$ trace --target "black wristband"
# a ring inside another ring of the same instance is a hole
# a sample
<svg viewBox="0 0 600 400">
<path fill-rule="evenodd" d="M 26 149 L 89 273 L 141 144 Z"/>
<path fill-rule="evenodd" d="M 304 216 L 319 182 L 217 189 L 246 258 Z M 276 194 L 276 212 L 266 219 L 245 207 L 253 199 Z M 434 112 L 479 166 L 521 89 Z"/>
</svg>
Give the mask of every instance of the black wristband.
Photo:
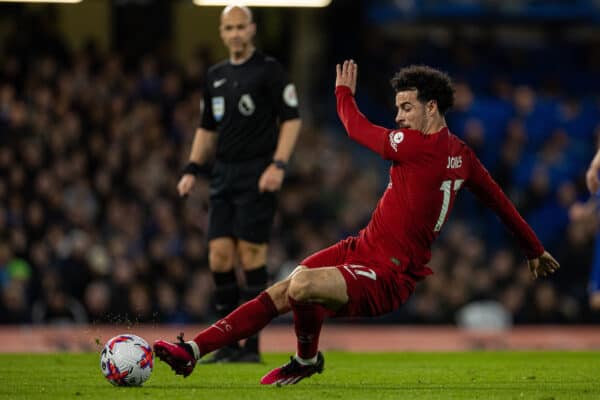
<svg viewBox="0 0 600 400">
<path fill-rule="evenodd" d="M 187 174 L 191 174 L 195 176 L 200 176 L 198 175 L 206 174 L 208 170 L 208 166 L 206 164 L 202 165 L 195 162 L 189 162 L 184 168 L 182 172 L 183 175 Z"/>
<path fill-rule="evenodd" d="M 272 164 L 277 168 L 283 170 L 284 172 L 287 168 L 287 164 L 285 161 L 279 160 L 273 160 Z"/>
</svg>

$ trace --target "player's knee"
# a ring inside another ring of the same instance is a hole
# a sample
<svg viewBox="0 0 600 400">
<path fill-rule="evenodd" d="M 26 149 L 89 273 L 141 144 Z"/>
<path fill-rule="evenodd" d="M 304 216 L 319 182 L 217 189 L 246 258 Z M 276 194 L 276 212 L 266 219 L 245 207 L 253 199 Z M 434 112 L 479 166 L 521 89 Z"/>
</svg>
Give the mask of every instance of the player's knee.
<svg viewBox="0 0 600 400">
<path fill-rule="evenodd" d="M 285 280 L 277 283 L 265 290 L 271 298 L 279 314 L 283 314 L 291 310 L 290 309 L 288 298 L 288 293 L 289 281 Z"/>
<path fill-rule="evenodd" d="M 292 277 L 301 270 L 306 269 L 307 269 L 307 267 L 302 265 L 298 265 L 288 276 L 287 279 L 290 280 L 291 280 Z"/>
<path fill-rule="evenodd" d="M 313 285 L 311 281 L 311 273 L 307 270 L 301 269 L 296 272 L 291 278 L 288 289 L 288 296 L 297 301 L 307 301 L 311 300 L 313 295 L 312 290 Z"/>
</svg>

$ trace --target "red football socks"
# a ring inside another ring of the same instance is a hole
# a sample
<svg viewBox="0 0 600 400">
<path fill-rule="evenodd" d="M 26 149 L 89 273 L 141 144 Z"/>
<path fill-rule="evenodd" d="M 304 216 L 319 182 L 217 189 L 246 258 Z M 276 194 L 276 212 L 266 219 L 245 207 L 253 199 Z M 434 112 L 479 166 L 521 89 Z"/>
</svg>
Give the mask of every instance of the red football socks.
<svg viewBox="0 0 600 400">
<path fill-rule="evenodd" d="M 266 292 L 263 292 L 255 298 L 241 305 L 228 315 L 199 333 L 194 339 L 199 348 L 201 356 L 211 352 L 229 344 L 248 337 L 258 332 L 273 319 L 278 316 L 278 312 L 271 298 Z"/>
<path fill-rule="evenodd" d="M 297 356 L 302 359 L 307 360 L 315 357 L 317 353 L 320 333 L 323 322 L 326 316 L 329 312 L 323 305 L 316 303 L 307 303 L 299 302 L 289 297 L 290 304 L 293 312 L 295 330 L 297 338 Z"/>
</svg>

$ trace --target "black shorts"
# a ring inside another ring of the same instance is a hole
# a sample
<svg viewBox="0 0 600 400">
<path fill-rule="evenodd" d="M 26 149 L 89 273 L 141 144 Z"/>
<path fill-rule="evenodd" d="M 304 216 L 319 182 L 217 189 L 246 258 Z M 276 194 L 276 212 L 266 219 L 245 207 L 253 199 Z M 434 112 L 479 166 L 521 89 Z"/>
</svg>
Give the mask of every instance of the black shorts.
<svg viewBox="0 0 600 400">
<path fill-rule="evenodd" d="M 238 163 L 230 163 L 216 162 L 211 176 L 208 241 L 219 237 L 232 237 L 255 243 L 264 243 L 268 242 L 277 204 L 277 194 L 270 192 L 259 193 L 258 188 L 258 182 L 263 172 L 271 162 L 271 158 L 265 159 L 252 160 Z"/>
</svg>

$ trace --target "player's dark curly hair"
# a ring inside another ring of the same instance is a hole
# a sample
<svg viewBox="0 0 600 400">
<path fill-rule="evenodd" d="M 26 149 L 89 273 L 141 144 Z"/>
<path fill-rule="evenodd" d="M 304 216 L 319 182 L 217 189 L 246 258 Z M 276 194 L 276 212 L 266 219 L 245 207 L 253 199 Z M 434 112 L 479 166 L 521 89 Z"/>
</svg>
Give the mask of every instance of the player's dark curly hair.
<svg viewBox="0 0 600 400">
<path fill-rule="evenodd" d="M 450 77 L 445 73 L 425 65 L 412 65 L 399 70 L 391 80 L 391 84 L 396 93 L 400 91 L 411 90 L 418 90 L 417 99 L 423 103 L 433 100 L 436 101 L 439 111 L 443 115 L 454 105 L 454 90 Z"/>
</svg>

